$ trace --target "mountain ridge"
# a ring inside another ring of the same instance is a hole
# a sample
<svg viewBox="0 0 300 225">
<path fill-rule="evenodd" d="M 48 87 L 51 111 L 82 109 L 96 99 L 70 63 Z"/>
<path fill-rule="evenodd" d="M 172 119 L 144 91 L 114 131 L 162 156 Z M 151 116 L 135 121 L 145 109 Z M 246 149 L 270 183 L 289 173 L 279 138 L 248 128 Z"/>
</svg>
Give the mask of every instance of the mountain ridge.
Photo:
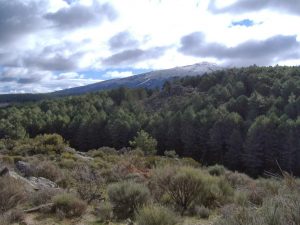
<svg viewBox="0 0 300 225">
<path fill-rule="evenodd" d="M 224 68 L 216 64 L 205 62 L 174 68 L 153 71 L 145 73 L 139 74 L 124 78 L 118 78 L 99 82 L 83 86 L 76 87 L 53 92 L 53 94 L 58 95 L 71 95 L 82 94 L 96 91 L 112 89 L 124 86 L 130 88 L 146 88 L 150 89 L 157 88 L 161 88 L 166 81 L 177 77 L 194 76 L 201 75 L 219 70 L 224 69 Z"/>
</svg>

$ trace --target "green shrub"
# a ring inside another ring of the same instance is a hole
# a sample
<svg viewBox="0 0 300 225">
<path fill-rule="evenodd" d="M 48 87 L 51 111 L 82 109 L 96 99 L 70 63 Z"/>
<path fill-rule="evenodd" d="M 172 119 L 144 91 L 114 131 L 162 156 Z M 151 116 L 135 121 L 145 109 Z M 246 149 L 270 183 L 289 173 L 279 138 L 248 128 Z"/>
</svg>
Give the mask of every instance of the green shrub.
<svg viewBox="0 0 300 225">
<path fill-rule="evenodd" d="M 113 215 L 113 209 L 112 205 L 108 202 L 101 202 L 100 204 L 95 210 L 97 218 L 102 222 L 108 221 L 112 219 Z"/>
<path fill-rule="evenodd" d="M 53 210 L 58 214 L 67 218 L 79 217 L 85 213 L 87 206 L 85 202 L 79 199 L 75 196 L 71 194 L 69 194 L 63 193 L 65 194 L 60 194 L 54 197 L 53 200 Z"/>
<path fill-rule="evenodd" d="M 236 191 L 234 196 L 234 200 L 235 204 L 236 204 L 243 207 L 248 206 L 249 204 L 248 196 L 246 192 L 242 191 Z"/>
<path fill-rule="evenodd" d="M 200 168 L 201 164 L 197 161 L 192 158 L 182 158 L 181 157 L 180 162 L 182 166 L 187 166 L 196 168 Z"/>
<path fill-rule="evenodd" d="M 151 190 L 153 195 L 157 200 L 162 199 L 165 194 L 169 195 L 170 199 L 177 209 L 181 211 L 182 214 L 194 205 L 202 205 L 209 207 L 226 203 L 233 197 L 233 190 L 227 181 L 222 178 L 218 177 L 213 177 L 203 170 L 190 167 L 172 167 L 168 166 L 166 167 L 159 168 L 153 171 L 150 184 Z"/>
<path fill-rule="evenodd" d="M 180 210 L 182 214 L 191 206 L 193 202 L 199 195 L 204 189 L 205 183 L 204 175 L 200 170 L 190 167 L 165 167 L 154 170 L 152 176 L 152 181 L 156 187 L 153 189 L 161 192 L 161 194 L 167 193 L 170 197 L 176 207 Z"/>
<path fill-rule="evenodd" d="M 166 157 L 173 158 L 178 158 L 178 156 L 175 150 L 171 150 L 169 151 L 165 151 L 164 154 Z"/>
<path fill-rule="evenodd" d="M 136 221 L 138 225 L 174 225 L 178 223 L 178 219 L 174 212 L 165 207 L 153 205 L 149 205 L 151 206 L 146 206 L 139 210 L 136 216 Z"/>
<path fill-rule="evenodd" d="M 108 186 L 108 195 L 111 203 L 112 203 L 114 214 L 120 219 L 125 219 L 133 216 L 137 209 L 147 203 L 150 197 L 150 193 L 147 187 L 142 184 L 135 183 L 131 181 L 122 181 L 124 182 L 120 182 L 112 184 Z"/>
<path fill-rule="evenodd" d="M 299 193 L 287 193 L 285 194 L 280 196 L 272 197 L 269 198 L 264 201 L 261 212 L 261 215 L 264 219 L 265 224 L 276 225 L 283 225 L 287 224 L 296 225 L 300 224 L 300 197 Z"/>
<path fill-rule="evenodd" d="M 147 155 L 152 155 L 156 154 L 157 141 L 153 138 L 146 132 L 142 130 L 139 132 L 138 132 L 136 137 L 131 141 L 130 140 L 130 145 L 134 148 L 140 149 Z"/>
<path fill-rule="evenodd" d="M 208 167 L 208 171 L 210 175 L 215 176 L 220 176 L 225 174 L 225 167 L 220 165 L 216 165 Z"/>
<path fill-rule="evenodd" d="M 72 159 L 62 159 L 59 164 L 60 166 L 60 167 L 68 169 L 72 169 L 76 166 L 76 162 Z"/>
<path fill-rule="evenodd" d="M 125 151 L 125 155 L 133 157 L 140 158 L 145 156 L 144 152 L 140 149 L 134 149 L 130 150 L 126 152 Z"/>
</svg>

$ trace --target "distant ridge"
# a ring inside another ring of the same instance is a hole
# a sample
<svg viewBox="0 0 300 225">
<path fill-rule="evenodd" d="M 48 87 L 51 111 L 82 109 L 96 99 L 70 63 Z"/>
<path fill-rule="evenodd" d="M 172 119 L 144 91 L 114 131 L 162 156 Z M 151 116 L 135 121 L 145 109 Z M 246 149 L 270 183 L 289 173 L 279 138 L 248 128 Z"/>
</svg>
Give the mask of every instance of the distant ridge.
<svg viewBox="0 0 300 225">
<path fill-rule="evenodd" d="M 224 69 L 226 68 L 221 67 L 216 64 L 205 62 L 190 65 L 168 69 L 153 71 L 129 77 L 108 80 L 84 86 L 75 87 L 75 88 L 66 89 L 50 93 L 40 93 L 34 94 L 30 93 L 18 94 L 4 94 L 0 95 L 0 108 L 6 107 L 10 105 L 15 103 L 34 102 L 39 101 L 45 99 L 49 99 L 66 96 L 73 95 L 79 95 L 87 93 L 118 88 L 120 87 L 135 88 L 149 88 L 147 89 L 161 88 L 167 80 L 171 80 L 175 78 L 189 76 L 200 76 L 206 73 L 214 72 L 215 71 Z"/>
<path fill-rule="evenodd" d="M 130 77 L 109 80 L 96 83 L 84 86 L 77 87 L 63 90 L 52 93 L 55 95 L 75 95 L 104 90 L 112 89 L 117 88 L 122 86 L 129 88 L 148 88 L 150 89 L 155 88 L 159 88 L 168 80 L 172 79 L 176 77 L 195 76 L 201 75 L 219 70 L 224 69 L 216 64 L 205 62 L 197 63 L 197 64 L 180 67 L 176 67 L 174 68 L 154 71 L 132 76 Z"/>
</svg>

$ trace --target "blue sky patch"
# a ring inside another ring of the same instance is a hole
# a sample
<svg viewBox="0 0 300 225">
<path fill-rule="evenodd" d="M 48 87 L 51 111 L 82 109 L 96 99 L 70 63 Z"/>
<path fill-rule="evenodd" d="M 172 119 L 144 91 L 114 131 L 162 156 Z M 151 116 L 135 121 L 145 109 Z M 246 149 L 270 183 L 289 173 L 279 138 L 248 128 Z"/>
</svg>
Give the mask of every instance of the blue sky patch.
<svg viewBox="0 0 300 225">
<path fill-rule="evenodd" d="M 106 76 L 107 73 L 112 71 L 125 72 L 130 71 L 135 75 L 152 71 L 152 70 L 141 69 L 127 68 L 120 68 L 116 69 L 112 69 L 102 70 L 97 71 L 95 70 L 81 71 L 78 73 L 83 74 L 84 74 L 86 78 L 101 79 L 105 80 L 112 79 Z"/>
<path fill-rule="evenodd" d="M 238 21 L 233 21 L 231 24 L 231 26 L 241 26 L 250 27 L 255 25 L 254 21 L 249 19 L 246 19 Z"/>
</svg>

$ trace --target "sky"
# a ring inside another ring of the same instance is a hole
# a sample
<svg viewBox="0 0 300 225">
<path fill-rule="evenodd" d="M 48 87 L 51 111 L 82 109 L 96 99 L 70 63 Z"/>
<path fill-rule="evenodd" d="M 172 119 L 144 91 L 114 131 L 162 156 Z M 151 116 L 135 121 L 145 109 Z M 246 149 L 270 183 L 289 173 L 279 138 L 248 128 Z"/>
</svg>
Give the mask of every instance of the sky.
<svg viewBox="0 0 300 225">
<path fill-rule="evenodd" d="M 109 79 L 126 77 L 149 71 L 193 64 L 203 62 L 215 63 L 223 66 L 238 67 L 256 64 L 260 66 L 278 65 L 300 65 L 300 0 L 294 0 L 112 0 L 0 0 L 0 93 L 36 93 L 49 92 L 98 82 Z"/>
</svg>

